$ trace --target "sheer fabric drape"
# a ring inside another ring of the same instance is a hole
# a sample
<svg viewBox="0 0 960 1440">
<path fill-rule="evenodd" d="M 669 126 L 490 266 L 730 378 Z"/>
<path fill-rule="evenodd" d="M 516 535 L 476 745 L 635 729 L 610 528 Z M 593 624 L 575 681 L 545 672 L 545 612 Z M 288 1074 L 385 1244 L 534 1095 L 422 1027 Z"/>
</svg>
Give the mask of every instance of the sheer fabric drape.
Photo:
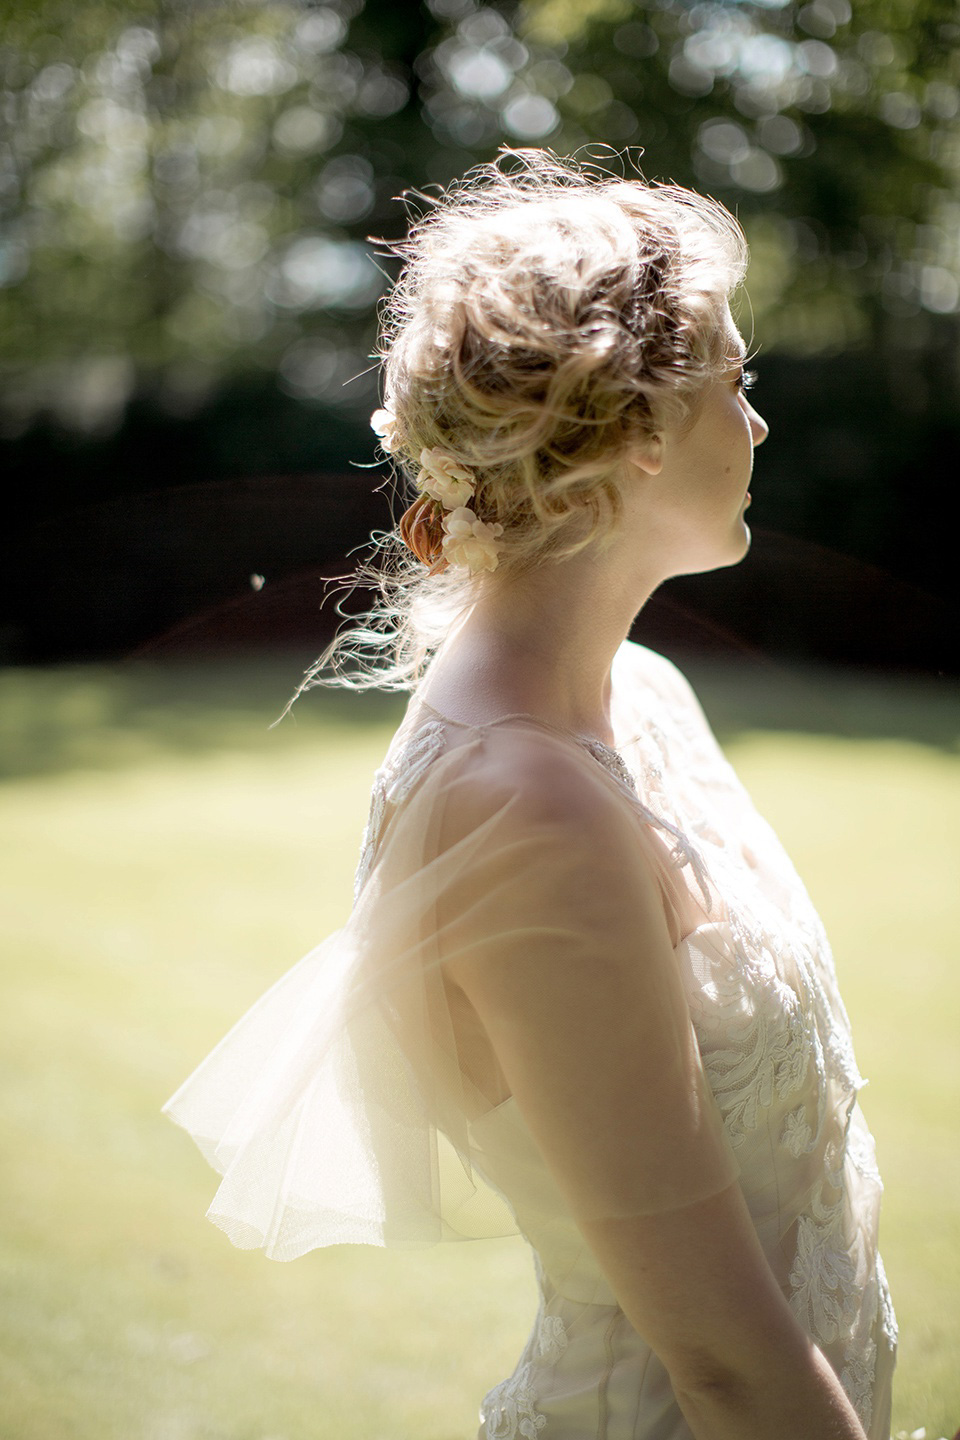
<svg viewBox="0 0 960 1440">
<path fill-rule="evenodd" d="M 377 804 L 372 852 L 349 924 L 279 982 L 221 1044 L 166 1107 L 225 1177 L 209 1214 L 237 1244 L 263 1246 L 273 1258 L 289 1259 L 317 1246 L 348 1241 L 401 1245 L 505 1233 L 516 1228 L 510 1212 L 476 1167 L 470 1127 L 511 1096 L 506 1075 L 520 1078 L 518 1103 L 541 1165 L 555 1176 L 574 1214 L 593 1219 L 690 1204 L 727 1186 L 738 1168 L 701 1061 L 680 976 L 673 965 L 653 965 L 638 950 L 632 924 L 635 892 L 653 879 L 671 916 L 689 903 L 678 895 L 676 860 L 640 806 L 625 799 L 622 783 L 578 743 L 522 718 L 481 731 L 444 724 L 428 713 L 397 746 L 415 754 Z M 543 995 L 544 1025 L 537 1053 L 513 1053 L 509 1024 L 491 1038 L 447 973 L 457 958 L 478 954 L 498 966 L 525 970 Z"/>
</svg>

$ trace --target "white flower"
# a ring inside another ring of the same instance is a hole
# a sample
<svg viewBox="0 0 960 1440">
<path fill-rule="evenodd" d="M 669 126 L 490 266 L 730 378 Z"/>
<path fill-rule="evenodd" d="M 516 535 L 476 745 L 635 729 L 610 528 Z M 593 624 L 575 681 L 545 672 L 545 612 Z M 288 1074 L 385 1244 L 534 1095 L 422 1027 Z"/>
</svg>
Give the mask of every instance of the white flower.
<svg viewBox="0 0 960 1440">
<path fill-rule="evenodd" d="M 790 1112 L 785 1116 L 781 1131 L 780 1140 L 793 1156 L 798 1159 L 805 1154 L 809 1153 L 812 1139 L 812 1132 L 806 1120 L 804 1110 L 802 1106 Z"/>
<path fill-rule="evenodd" d="M 462 567 L 473 573 L 496 570 L 498 564 L 498 539 L 503 533 L 503 526 L 498 523 L 486 523 L 478 519 L 472 509 L 460 507 L 445 515 L 443 521 L 444 538 L 442 542 L 443 556 L 451 566 Z"/>
<path fill-rule="evenodd" d="M 444 450 L 424 448 L 420 455 L 421 470 L 417 482 L 419 489 L 437 501 L 448 511 L 465 506 L 473 499 L 475 491 L 472 472 Z"/>
<path fill-rule="evenodd" d="M 396 435 L 397 419 L 393 412 L 385 408 L 380 408 L 373 412 L 370 418 L 370 426 L 377 435 L 383 450 L 388 453 L 393 453 L 398 447 L 398 440 Z"/>
<path fill-rule="evenodd" d="M 425 494 L 437 501 L 446 510 L 450 511 L 468 505 L 474 497 L 475 489 L 469 478 L 452 476 L 434 477 L 422 471 L 418 478 L 418 488 Z"/>
</svg>

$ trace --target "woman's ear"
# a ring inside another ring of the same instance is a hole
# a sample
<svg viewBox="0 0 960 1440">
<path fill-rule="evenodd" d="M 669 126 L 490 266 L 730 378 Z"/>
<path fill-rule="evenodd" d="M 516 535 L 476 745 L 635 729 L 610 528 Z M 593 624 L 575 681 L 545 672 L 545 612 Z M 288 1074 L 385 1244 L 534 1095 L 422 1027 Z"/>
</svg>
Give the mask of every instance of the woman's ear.
<svg viewBox="0 0 960 1440">
<path fill-rule="evenodd" d="M 628 459 L 634 466 L 650 476 L 658 475 L 662 471 L 664 446 L 663 437 L 659 434 L 654 434 L 637 441 L 631 445 L 627 453 Z"/>
</svg>

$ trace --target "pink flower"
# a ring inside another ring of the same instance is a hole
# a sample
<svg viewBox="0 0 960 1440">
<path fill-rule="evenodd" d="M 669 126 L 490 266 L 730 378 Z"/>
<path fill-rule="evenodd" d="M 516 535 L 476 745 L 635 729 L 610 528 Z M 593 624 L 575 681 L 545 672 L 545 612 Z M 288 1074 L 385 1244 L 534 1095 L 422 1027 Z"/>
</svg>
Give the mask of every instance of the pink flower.
<svg viewBox="0 0 960 1440">
<path fill-rule="evenodd" d="M 463 568 L 474 574 L 497 569 L 499 546 L 496 541 L 503 533 L 503 526 L 498 523 L 486 523 L 478 519 L 471 509 L 460 506 L 445 515 L 443 521 L 444 538 L 442 542 L 443 557 L 451 566 Z"/>
<path fill-rule="evenodd" d="M 449 453 L 437 448 L 429 449 L 421 450 L 420 459 L 421 471 L 417 482 L 420 490 L 437 501 L 448 511 L 467 505 L 473 498 L 475 491 L 472 473 Z"/>
</svg>

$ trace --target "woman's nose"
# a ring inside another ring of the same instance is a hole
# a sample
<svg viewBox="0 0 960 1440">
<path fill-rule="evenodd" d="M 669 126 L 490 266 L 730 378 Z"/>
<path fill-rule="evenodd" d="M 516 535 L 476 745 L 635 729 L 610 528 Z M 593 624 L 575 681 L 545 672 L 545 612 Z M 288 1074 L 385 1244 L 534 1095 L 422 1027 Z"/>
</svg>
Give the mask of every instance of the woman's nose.
<svg viewBox="0 0 960 1440">
<path fill-rule="evenodd" d="M 762 444 L 769 434 L 769 425 L 749 402 L 745 401 L 747 414 L 751 429 L 754 447 Z"/>
</svg>

